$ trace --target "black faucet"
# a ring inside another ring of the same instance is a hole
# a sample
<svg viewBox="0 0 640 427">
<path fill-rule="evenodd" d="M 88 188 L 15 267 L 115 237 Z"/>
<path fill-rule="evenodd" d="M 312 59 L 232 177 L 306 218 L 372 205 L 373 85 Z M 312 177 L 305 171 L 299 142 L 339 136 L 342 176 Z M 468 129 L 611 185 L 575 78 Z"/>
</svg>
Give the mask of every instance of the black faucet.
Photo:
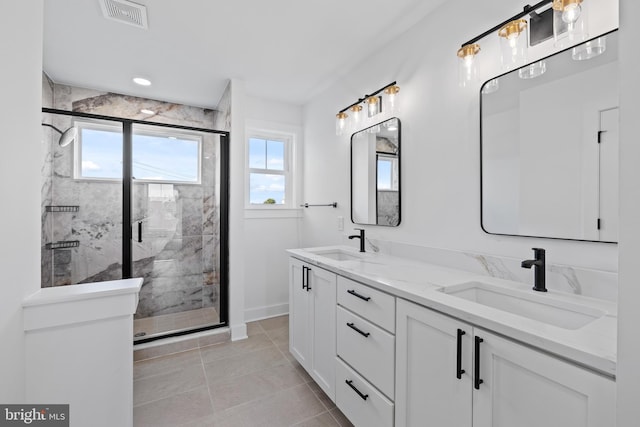
<svg viewBox="0 0 640 427">
<path fill-rule="evenodd" d="M 353 239 L 356 238 L 360 239 L 360 248 L 359 252 L 365 252 L 365 230 L 363 229 L 357 228 L 354 230 L 359 230 L 360 234 L 352 235 L 348 236 L 349 239 Z"/>
<path fill-rule="evenodd" d="M 525 260 L 521 262 L 521 267 L 529 269 L 533 266 L 535 267 L 534 274 L 534 286 L 532 290 L 542 292 L 547 292 L 545 281 L 545 250 L 540 248 L 532 248 L 534 252 L 535 259 L 531 260 Z"/>
</svg>

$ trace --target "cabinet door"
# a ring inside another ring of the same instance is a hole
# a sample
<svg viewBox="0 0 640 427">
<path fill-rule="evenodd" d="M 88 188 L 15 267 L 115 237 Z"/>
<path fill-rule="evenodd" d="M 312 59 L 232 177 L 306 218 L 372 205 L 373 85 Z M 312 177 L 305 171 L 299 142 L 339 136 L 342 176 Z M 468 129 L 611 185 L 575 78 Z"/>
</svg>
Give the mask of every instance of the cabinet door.
<svg viewBox="0 0 640 427">
<path fill-rule="evenodd" d="M 476 329 L 474 334 L 483 340 L 480 344 L 480 377 L 483 381 L 479 386 L 479 390 L 474 390 L 473 405 L 473 427 L 596 427 L 615 426 L 615 381 L 603 377 L 551 356 L 504 339 L 482 330 Z"/>
<path fill-rule="evenodd" d="M 472 328 L 468 325 L 409 302 L 397 300 L 396 349 L 396 426 L 413 426 L 462 427 L 471 426 L 472 419 L 471 344 Z M 458 380 L 458 329 L 466 333 L 460 336 L 461 350 L 461 367 L 464 371 Z M 520 426 L 516 423 L 508 427 Z"/>
<path fill-rule="evenodd" d="M 311 345 L 312 352 L 310 374 L 328 396 L 335 401 L 335 368 L 336 346 L 336 285 L 337 277 L 334 273 L 315 267 L 311 267 L 308 286 L 311 303 L 312 318 L 311 323 L 313 341 Z"/>
<path fill-rule="evenodd" d="M 311 331 L 310 300 L 309 293 L 306 288 L 306 282 L 307 266 L 302 262 L 294 258 L 290 258 L 289 269 L 289 284 L 290 282 L 289 297 L 290 324 L 289 345 L 290 351 L 299 363 L 308 370 L 310 366 L 311 338 Z"/>
</svg>

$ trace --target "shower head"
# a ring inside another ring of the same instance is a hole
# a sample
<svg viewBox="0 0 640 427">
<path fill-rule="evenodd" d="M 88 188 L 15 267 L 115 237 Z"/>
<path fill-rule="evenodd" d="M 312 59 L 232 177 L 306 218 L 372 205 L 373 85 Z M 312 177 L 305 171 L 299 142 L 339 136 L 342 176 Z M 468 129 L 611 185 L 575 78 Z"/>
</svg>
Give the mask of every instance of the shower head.
<svg viewBox="0 0 640 427">
<path fill-rule="evenodd" d="M 56 131 L 61 135 L 58 142 L 59 146 L 64 147 L 70 144 L 76 139 L 77 135 L 77 128 L 73 126 L 63 132 L 63 131 L 52 125 L 47 123 L 42 123 L 42 126 L 50 127 Z"/>
</svg>

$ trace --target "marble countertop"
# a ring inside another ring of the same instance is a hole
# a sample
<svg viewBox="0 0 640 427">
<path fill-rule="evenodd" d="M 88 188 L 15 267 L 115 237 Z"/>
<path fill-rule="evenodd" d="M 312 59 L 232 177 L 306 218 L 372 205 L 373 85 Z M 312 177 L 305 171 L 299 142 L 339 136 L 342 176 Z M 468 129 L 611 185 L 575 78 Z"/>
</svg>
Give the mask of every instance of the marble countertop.
<svg viewBox="0 0 640 427">
<path fill-rule="evenodd" d="M 577 329 L 568 329 L 507 312 L 442 292 L 446 287 L 469 282 L 479 282 L 502 288 L 521 290 L 532 293 L 533 271 L 530 284 L 489 277 L 437 265 L 376 253 L 359 253 L 353 248 L 345 246 L 331 246 L 319 248 L 293 249 L 287 251 L 291 256 L 401 298 L 438 311 L 474 325 L 503 335 L 525 344 L 553 354 L 611 377 L 615 377 L 617 355 L 617 305 L 611 302 L 557 291 L 549 289 L 547 293 L 535 293 L 535 298 L 543 298 L 565 304 L 576 304 L 605 312 L 603 316 Z M 315 252 L 337 251 L 354 255 L 345 260 L 334 260 Z"/>
</svg>

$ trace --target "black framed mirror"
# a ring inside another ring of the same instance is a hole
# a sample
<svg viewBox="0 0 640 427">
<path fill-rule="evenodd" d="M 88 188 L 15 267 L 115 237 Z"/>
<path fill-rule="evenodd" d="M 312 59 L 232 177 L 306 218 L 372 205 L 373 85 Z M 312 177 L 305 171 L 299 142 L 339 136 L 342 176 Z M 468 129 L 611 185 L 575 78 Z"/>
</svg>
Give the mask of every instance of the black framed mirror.
<svg viewBox="0 0 640 427">
<path fill-rule="evenodd" d="M 481 224 L 484 231 L 491 234 L 524 236 L 615 243 L 618 239 L 618 33 L 614 31 L 487 81 L 481 90 Z"/>
<path fill-rule="evenodd" d="M 351 135 L 351 219 L 353 223 L 364 225 L 398 226 L 401 220 L 400 211 L 401 190 L 400 181 L 400 158 L 401 124 L 399 118 L 392 118 Z"/>
</svg>

